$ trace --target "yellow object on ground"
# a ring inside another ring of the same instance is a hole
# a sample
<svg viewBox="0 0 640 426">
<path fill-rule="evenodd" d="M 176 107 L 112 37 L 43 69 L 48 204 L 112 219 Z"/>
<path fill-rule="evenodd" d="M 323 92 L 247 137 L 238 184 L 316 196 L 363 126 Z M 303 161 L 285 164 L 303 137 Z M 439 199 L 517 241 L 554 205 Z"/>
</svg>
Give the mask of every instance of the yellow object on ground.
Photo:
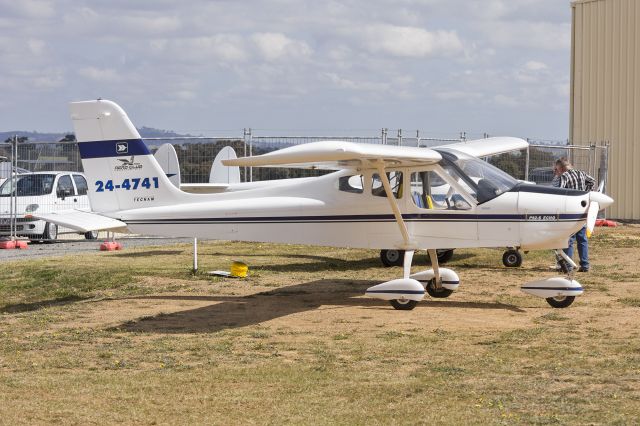
<svg viewBox="0 0 640 426">
<path fill-rule="evenodd" d="M 242 262 L 234 261 L 231 266 L 231 270 L 230 271 L 232 276 L 236 277 L 240 277 L 243 278 L 247 276 L 248 270 L 248 265 Z"/>
</svg>

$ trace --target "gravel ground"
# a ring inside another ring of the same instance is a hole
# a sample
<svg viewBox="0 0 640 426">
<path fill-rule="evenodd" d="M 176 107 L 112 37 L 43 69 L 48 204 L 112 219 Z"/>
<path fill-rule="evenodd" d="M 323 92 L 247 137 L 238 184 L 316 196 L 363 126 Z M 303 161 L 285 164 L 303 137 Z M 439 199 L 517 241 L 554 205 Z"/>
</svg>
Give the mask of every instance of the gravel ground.
<svg viewBox="0 0 640 426">
<path fill-rule="evenodd" d="M 38 243 L 29 243 L 28 248 L 20 250 L 16 249 L 7 250 L 5 249 L 0 249 L 0 262 L 10 260 L 18 260 L 28 258 L 34 258 L 55 257 L 87 252 L 94 252 L 99 251 L 100 244 L 105 240 L 102 238 L 97 240 L 71 239 L 65 239 L 55 243 L 50 244 Z M 129 247 L 160 246 L 182 243 L 192 243 L 193 240 L 189 238 L 165 238 L 143 237 L 123 237 L 115 240 L 123 244 L 125 250 Z"/>
</svg>

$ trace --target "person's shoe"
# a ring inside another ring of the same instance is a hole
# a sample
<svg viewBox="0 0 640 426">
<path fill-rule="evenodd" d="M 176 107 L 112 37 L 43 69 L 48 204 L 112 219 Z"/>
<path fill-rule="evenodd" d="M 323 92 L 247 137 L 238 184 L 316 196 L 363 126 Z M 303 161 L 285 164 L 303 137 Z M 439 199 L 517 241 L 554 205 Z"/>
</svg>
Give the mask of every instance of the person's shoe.
<svg viewBox="0 0 640 426">
<path fill-rule="evenodd" d="M 584 267 L 580 267 L 578 270 L 578 272 L 589 272 L 589 269 L 591 268 L 587 267 L 586 268 Z"/>
<path fill-rule="evenodd" d="M 562 269 L 560 265 L 556 264 L 557 265 L 553 265 L 548 268 L 551 270 L 558 271 L 562 271 L 560 270 Z"/>
</svg>

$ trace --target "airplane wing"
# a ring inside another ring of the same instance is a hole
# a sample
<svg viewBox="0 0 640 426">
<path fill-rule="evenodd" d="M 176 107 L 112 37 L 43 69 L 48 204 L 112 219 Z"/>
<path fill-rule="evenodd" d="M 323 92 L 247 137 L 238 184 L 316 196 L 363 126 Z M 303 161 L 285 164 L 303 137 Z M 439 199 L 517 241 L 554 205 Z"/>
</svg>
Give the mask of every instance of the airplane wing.
<svg viewBox="0 0 640 426">
<path fill-rule="evenodd" d="M 36 214 L 32 214 L 32 217 L 39 219 L 81 232 L 86 232 L 100 230 L 104 230 L 126 232 L 127 224 L 121 221 L 95 213 L 77 210 L 63 210 L 55 212 Z"/>
<path fill-rule="evenodd" d="M 320 141 L 290 147 L 258 156 L 246 157 L 236 159 L 222 160 L 223 164 L 227 166 L 301 167 L 308 168 L 335 169 L 376 167 L 382 162 L 385 167 L 410 166 L 433 164 L 441 160 L 441 155 L 432 149 L 424 148 L 389 146 L 389 145 L 362 144 L 343 141 Z"/>
<path fill-rule="evenodd" d="M 440 146 L 438 148 L 449 150 L 453 150 L 471 155 L 477 157 L 482 157 L 495 155 L 516 150 L 524 149 L 528 148 L 529 144 L 526 140 L 520 138 L 510 137 L 493 137 L 488 138 L 462 142 Z"/>
</svg>

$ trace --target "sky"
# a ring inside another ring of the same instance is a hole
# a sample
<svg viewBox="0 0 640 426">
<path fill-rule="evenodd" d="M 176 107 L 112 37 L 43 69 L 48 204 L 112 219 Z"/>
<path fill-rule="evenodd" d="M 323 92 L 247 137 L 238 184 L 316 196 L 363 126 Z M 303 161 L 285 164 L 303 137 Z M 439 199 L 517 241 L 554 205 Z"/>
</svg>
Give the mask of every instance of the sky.
<svg viewBox="0 0 640 426">
<path fill-rule="evenodd" d="M 134 0 L 85 1 L 79 0 L 0 0 L 0 130 L 68 131 L 72 128 L 67 106 L 70 101 L 103 98 L 120 103 L 135 125 L 206 135 L 242 135 L 242 128 L 252 128 L 255 135 L 377 135 L 384 126 L 393 134 L 403 128 L 403 134 L 453 138 L 463 131 L 470 137 L 490 134 L 561 140 L 568 138 L 571 13 L 569 0 L 352 0 L 348 1 L 264 0 Z"/>
</svg>

